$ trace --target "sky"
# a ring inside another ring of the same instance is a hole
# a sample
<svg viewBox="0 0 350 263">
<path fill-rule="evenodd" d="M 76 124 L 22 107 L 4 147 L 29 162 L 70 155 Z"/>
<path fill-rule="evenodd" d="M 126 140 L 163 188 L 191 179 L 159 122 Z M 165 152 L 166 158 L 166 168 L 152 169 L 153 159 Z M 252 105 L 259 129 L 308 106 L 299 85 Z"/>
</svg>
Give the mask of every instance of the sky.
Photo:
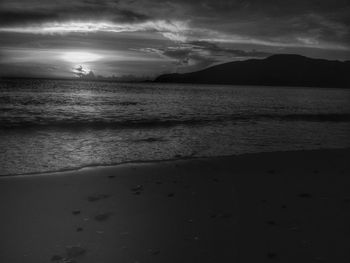
<svg viewBox="0 0 350 263">
<path fill-rule="evenodd" d="M 95 76 L 120 77 L 129 75 L 153 77 L 164 73 L 179 72 L 191 72 L 224 62 L 266 57 L 273 54 L 290 53 L 333 60 L 350 60 L 350 0 L 205 0 L 201 1 L 187 0 L 162 1 L 156 0 L 80 0 L 60 1 L 38 0 L 0 0 L 0 76 L 43 77 L 69 78 L 83 76 L 93 72 Z"/>
</svg>

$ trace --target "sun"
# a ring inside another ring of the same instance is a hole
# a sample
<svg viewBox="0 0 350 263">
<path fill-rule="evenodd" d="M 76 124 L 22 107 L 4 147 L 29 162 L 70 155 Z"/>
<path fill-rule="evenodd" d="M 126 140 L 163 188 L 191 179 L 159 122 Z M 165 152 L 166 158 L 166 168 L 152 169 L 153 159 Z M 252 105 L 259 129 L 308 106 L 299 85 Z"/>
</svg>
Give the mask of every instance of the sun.
<svg viewBox="0 0 350 263">
<path fill-rule="evenodd" d="M 76 63 L 90 62 L 98 60 L 102 58 L 100 55 L 89 52 L 76 52 L 70 51 L 72 52 L 63 52 L 65 53 L 61 56 L 61 60 L 62 59 L 69 62 Z"/>
</svg>

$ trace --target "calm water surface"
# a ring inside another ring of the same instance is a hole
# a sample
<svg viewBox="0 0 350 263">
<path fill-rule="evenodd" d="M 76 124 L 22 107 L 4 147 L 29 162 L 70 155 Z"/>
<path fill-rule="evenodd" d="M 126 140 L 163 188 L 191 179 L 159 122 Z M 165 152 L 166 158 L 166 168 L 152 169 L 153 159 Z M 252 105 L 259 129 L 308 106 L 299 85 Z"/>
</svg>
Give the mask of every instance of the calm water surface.
<svg viewBox="0 0 350 263">
<path fill-rule="evenodd" d="M 6 175 L 64 170 L 94 165 L 107 165 L 130 161 L 168 159 L 195 156 L 213 156 L 286 150 L 350 147 L 350 90 L 344 89 L 273 87 L 225 86 L 157 84 L 126 84 L 68 81 L 9 80 L 1 80 L 0 85 L 0 175 Z"/>
</svg>

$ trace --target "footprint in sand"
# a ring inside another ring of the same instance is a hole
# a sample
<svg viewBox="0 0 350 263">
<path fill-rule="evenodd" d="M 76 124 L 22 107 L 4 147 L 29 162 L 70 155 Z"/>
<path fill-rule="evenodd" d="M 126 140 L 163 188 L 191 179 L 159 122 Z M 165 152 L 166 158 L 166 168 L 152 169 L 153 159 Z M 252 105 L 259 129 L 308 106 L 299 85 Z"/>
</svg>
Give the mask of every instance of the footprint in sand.
<svg viewBox="0 0 350 263">
<path fill-rule="evenodd" d="M 87 251 L 83 248 L 79 246 L 73 246 L 71 247 L 67 247 L 66 249 L 66 253 L 69 258 L 73 258 L 84 255 L 86 252 Z"/>
<path fill-rule="evenodd" d="M 59 255 L 54 255 L 51 257 L 51 261 L 59 261 L 63 260 L 63 257 Z"/>
<path fill-rule="evenodd" d="M 137 186 L 131 189 L 131 191 L 142 191 L 143 189 L 143 185 L 137 185 Z"/>
<path fill-rule="evenodd" d="M 90 202 L 93 202 L 101 200 L 101 199 L 105 199 L 110 197 L 110 195 L 104 194 L 96 194 L 88 196 L 87 200 Z"/>
<path fill-rule="evenodd" d="M 350 198 L 344 198 L 343 201 L 345 203 L 350 203 Z"/>
<path fill-rule="evenodd" d="M 95 220 L 98 221 L 105 221 L 113 214 L 110 212 L 106 212 L 108 213 L 102 213 L 95 216 Z"/>
<path fill-rule="evenodd" d="M 51 261 L 59 263 L 76 263 L 76 259 L 75 261 L 74 258 L 79 257 L 85 254 L 87 250 L 79 246 L 72 246 L 66 248 L 66 257 L 59 255 L 54 255 L 51 257 Z"/>
<path fill-rule="evenodd" d="M 140 195 L 143 190 L 144 190 L 143 185 L 137 185 L 137 186 L 131 189 L 131 191 L 132 191 L 134 195 Z"/>
<path fill-rule="evenodd" d="M 215 218 L 219 215 L 216 214 L 218 213 L 213 212 L 209 213 L 209 215 L 211 218 Z"/>
<path fill-rule="evenodd" d="M 157 255 L 160 254 L 160 250 L 149 249 L 148 252 L 153 255 Z"/>
<path fill-rule="evenodd" d="M 75 210 L 71 212 L 73 213 L 71 214 L 76 215 L 78 215 L 82 212 L 79 210 Z"/>
<path fill-rule="evenodd" d="M 228 219 L 232 217 L 232 214 L 230 213 L 223 213 L 219 216 L 222 218 Z"/>
<path fill-rule="evenodd" d="M 276 222 L 272 220 L 270 220 L 266 222 L 268 225 L 275 226 L 276 224 Z"/>
<path fill-rule="evenodd" d="M 278 256 L 274 253 L 271 252 L 267 254 L 267 257 L 270 259 L 274 259 Z"/>
<path fill-rule="evenodd" d="M 226 212 L 219 213 L 215 212 L 210 212 L 209 215 L 212 218 L 217 218 L 228 219 L 232 218 L 232 213 Z"/>
<path fill-rule="evenodd" d="M 311 198 L 311 194 L 307 193 L 302 193 L 298 195 L 300 198 Z"/>
</svg>

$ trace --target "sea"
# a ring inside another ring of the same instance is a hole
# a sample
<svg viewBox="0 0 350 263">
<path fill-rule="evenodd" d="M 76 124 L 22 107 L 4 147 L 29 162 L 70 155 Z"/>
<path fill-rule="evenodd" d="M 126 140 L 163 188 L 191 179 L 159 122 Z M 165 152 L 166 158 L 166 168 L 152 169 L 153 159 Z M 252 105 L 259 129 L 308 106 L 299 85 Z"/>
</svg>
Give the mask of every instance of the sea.
<svg viewBox="0 0 350 263">
<path fill-rule="evenodd" d="M 84 167 L 113 165 L 127 162 L 150 161 L 174 159 L 234 155 L 252 153 L 309 149 L 342 148 L 350 148 L 350 89 L 324 88 L 246 86 L 187 84 L 126 83 L 118 83 L 60 80 L 40 80 L 9 79 L 0 81 L 0 176 L 39 173 L 78 169 Z"/>
</svg>

